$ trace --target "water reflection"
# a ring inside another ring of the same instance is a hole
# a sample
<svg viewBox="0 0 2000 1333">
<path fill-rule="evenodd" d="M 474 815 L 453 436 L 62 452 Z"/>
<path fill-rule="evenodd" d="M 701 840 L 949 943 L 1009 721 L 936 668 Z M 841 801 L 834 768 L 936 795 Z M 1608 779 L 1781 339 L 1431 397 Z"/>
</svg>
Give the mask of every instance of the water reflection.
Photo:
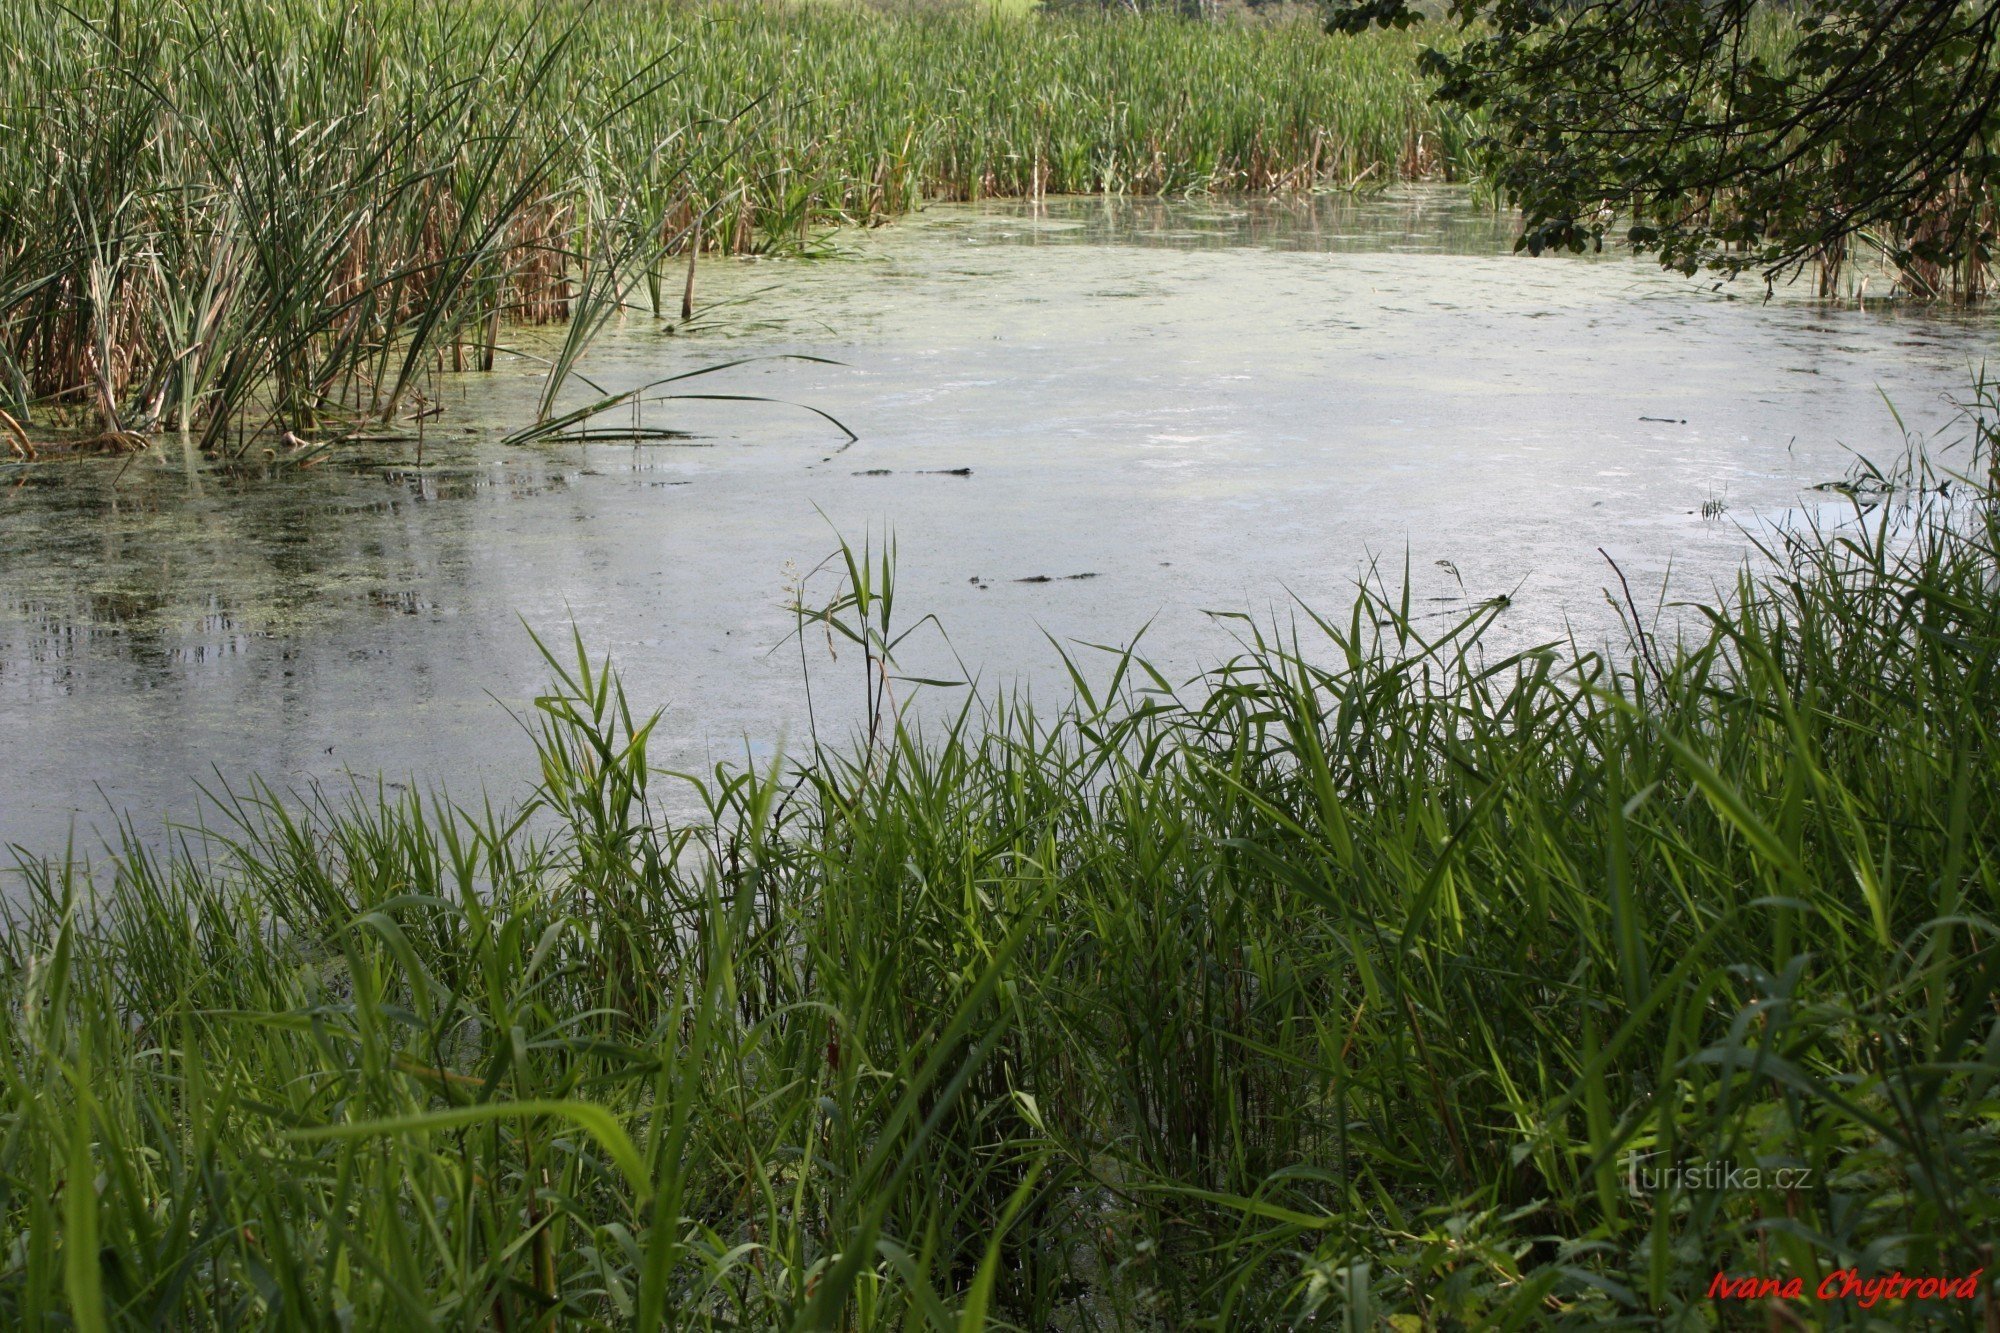
<svg viewBox="0 0 2000 1333">
<path fill-rule="evenodd" d="M 1904 443 L 1884 395 L 1919 434 L 1940 428 L 1993 338 L 1980 323 L 1935 312 L 1821 307 L 1797 293 L 1693 284 L 1616 257 L 1538 262 L 1512 257 L 1508 226 L 1454 191 L 1280 202 L 1065 200 L 938 209 L 879 232 L 842 236 L 830 261 L 704 265 L 698 295 L 709 315 L 676 333 L 636 316 L 593 350 L 590 373 L 608 391 L 748 355 L 800 353 L 843 363 L 761 360 L 698 383 L 701 391 L 765 396 L 831 411 L 861 436 L 852 448 L 816 418 L 782 405 L 680 401 L 647 406 L 644 424 L 690 429 L 693 441 L 506 449 L 497 438 L 530 416 L 539 380 L 532 360 L 447 382 L 420 468 L 407 445 L 351 454 L 310 471 L 220 470 L 173 447 L 135 460 L 79 461 L 32 469 L 0 501 L 0 839 L 45 849 L 117 805 L 155 829 L 213 769 L 295 785 L 363 774 L 513 791 L 526 743 L 505 710 L 528 702 L 545 673 L 520 622 L 558 631 L 571 621 L 622 664 L 635 699 L 667 706 L 662 761 L 694 767 L 799 740 L 806 718 L 782 603 L 787 580 L 848 534 L 894 527 L 902 551 L 902 605 L 941 615 L 957 654 L 987 680 L 1060 690 L 1043 636 L 1117 642 L 1147 625 L 1146 651 L 1183 676 L 1228 650 L 1204 609 L 1281 608 L 1289 595 L 1338 607 L 1372 555 L 1444 618 L 1499 592 L 1512 597 L 1501 631 L 1515 642 L 1609 630 L 1602 545 L 1641 589 L 1703 593 L 1741 561 L 1750 527 L 1824 498 L 1803 489 Z M 932 641 L 911 665 L 927 673 L 954 670 L 953 652 Z M 830 684 L 815 701 L 840 727 L 842 695 Z"/>
</svg>

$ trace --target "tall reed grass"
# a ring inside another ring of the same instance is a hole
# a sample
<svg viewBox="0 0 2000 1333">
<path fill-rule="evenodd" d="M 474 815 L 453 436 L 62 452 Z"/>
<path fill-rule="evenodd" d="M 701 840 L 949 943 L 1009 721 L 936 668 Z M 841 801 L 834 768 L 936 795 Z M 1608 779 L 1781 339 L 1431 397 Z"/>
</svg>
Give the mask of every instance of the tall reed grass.
<svg viewBox="0 0 2000 1333">
<path fill-rule="evenodd" d="M 1984 1274 L 1978 1302 L 1713 1303 L 1715 1273 L 1798 1276 L 1809 1293 L 1835 1269 L 1964 1275 L 1988 1267 L 2000 1206 L 2000 763 L 2000 512 L 1989 400 L 1957 469 L 1870 480 L 1848 525 L 1789 543 L 1672 643 L 1650 636 L 1621 658 L 1560 644 L 1502 656 L 1481 649 L 1494 609 L 1427 634 L 1395 591 L 1369 584 L 1345 614 L 1242 627 L 1241 656 L 1179 689 L 1130 653 L 1074 661 L 1076 696 L 1057 713 L 994 697 L 925 726 L 893 705 L 894 562 L 849 550 L 841 596 L 800 610 L 802 632 L 848 641 L 839 674 L 868 681 L 869 731 L 782 768 L 670 779 L 648 760 L 652 724 L 579 645 L 549 654 L 555 682 L 538 704 L 540 796 L 509 812 L 375 792 L 301 809 L 259 788 L 220 794 L 215 830 L 157 854 L 135 839 L 110 863 L 34 862 L 0 941 L 0 1311 L 9 1327 L 1267 1328 L 1644 1326 L 1976 1326 L 1997 1316 Z M 708 814 L 678 825 L 660 814 L 662 783 L 690 780 Z M 1693 1173 L 1717 1164 L 1804 1172 L 1732 1191 Z M 1633 1191 L 1635 1153 L 1683 1181 Z"/>
<path fill-rule="evenodd" d="M 695 247 L 732 253 L 799 248 L 828 226 L 883 221 L 929 198 L 1109 191 L 1284 190 L 1447 171 L 1465 137 L 1425 101 L 1409 34 L 1336 42 L 1304 24 L 1199 26 L 1168 19 L 1038 19 L 965 9 L 891 15 L 843 5 L 704 6 L 619 0 L 443 4 L 420 0 L 23 0 L 0 15 L 0 424 L 14 453 L 31 453 L 63 427 L 101 447 L 133 448 L 158 430 L 194 430 L 211 449 L 269 449 L 287 459 L 364 422 L 393 422 L 423 412 L 433 375 L 489 365 L 511 324 L 577 321 L 558 373 L 602 320 L 634 304 L 669 318 L 683 293 L 667 257 Z"/>
</svg>

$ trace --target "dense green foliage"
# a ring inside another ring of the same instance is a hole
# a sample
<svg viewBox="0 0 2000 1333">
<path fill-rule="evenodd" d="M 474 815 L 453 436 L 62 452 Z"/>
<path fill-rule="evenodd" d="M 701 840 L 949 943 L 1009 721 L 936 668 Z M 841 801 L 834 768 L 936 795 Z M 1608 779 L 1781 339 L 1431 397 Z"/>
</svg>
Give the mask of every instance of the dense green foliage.
<svg viewBox="0 0 2000 1333">
<path fill-rule="evenodd" d="M 0 939 L 0 1317 L 10 1327 L 378 1327 L 803 1327 L 1249 1328 L 1418 1314 L 1432 1326 L 1778 1319 L 1704 1298 L 1716 1270 L 1818 1279 L 1838 1267 L 1963 1275 L 1986 1264 L 1999 1213 L 2000 967 L 2000 511 L 1984 445 L 1956 477 L 1863 478 L 1849 524 L 1798 542 L 1675 641 L 1642 637 L 1627 664 L 1559 645 L 1488 661 L 1479 644 L 1495 608 L 1427 637 L 1395 597 L 1366 589 L 1348 616 L 1244 631 L 1240 658 L 1178 691 L 1129 654 L 1076 661 L 1077 696 L 1058 716 L 995 699 L 926 729 L 878 711 L 871 737 L 768 774 L 719 770 L 699 784 L 708 818 L 671 826 L 646 752 L 650 726 L 580 650 L 540 705 L 541 797 L 519 816 L 369 794 L 336 811 L 230 797 L 235 831 L 98 866 L 40 865 Z M 872 683 L 894 634 L 892 564 L 850 553 L 845 594 L 801 622 L 851 639 Z M 1635 1152 L 1653 1169 L 1723 1163 L 1809 1170 L 1788 1188 L 1628 1190 Z M 1801 1306 L 1812 1323 L 1974 1326 L 1971 1305 Z"/>
<path fill-rule="evenodd" d="M 900 16 L 840 5 L 700 7 L 640 0 L 444 3 L 427 0 L 93 0 L 83 6 L 27 0 L 0 13 L 0 408 L 26 426 L 69 424 L 119 448 L 160 429 L 196 429 L 215 448 L 234 430 L 244 446 L 321 441 L 359 421 L 418 409 L 432 373 L 487 363 L 510 321 L 576 321 L 561 366 L 624 303 L 671 317 L 683 294 L 664 258 L 694 245 L 731 252 L 800 247 L 828 224 L 879 222 L 929 199 L 1067 192 L 1271 191 L 1444 171 L 1463 142 L 1456 118 L 1435 112 L 1415 71 L 1416 40 L 1401 34 L 1342 44 L 1298 23 L 1204 28 L 1169 19 L 1040 19 L 955 9 Z"/>
<path fill-rule="evenodd" d="M 2000 170 L 2000 3 L 1953 0 L 1603 0 L 1551 6 L 1542 0 L 1449 0 L 1470 39 L 1425 57 L 1446 101 L 1486 118 L 1491 128 L 1479 145 L 1482 167 L 1523 208 L 1525 249 L 1576 249 L 1598 244 L 1621 213 L 1629 242 L 1675 268 L 1780 274 L 1816 263 L 1828 291 L 1851 258 L 1885 259 L 1914 296 L 1970 298 L 1983 294 L 1994 247 Z M 1330 27 L 1350 31 L 1412 19 L 1410 0 L 1335 0 Z"/>
</svg>

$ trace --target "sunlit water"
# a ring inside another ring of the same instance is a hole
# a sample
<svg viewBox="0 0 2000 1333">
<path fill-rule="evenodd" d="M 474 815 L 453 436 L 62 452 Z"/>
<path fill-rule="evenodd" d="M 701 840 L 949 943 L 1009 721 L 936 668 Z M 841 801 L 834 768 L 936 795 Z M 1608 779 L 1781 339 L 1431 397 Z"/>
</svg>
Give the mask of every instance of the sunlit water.
<svg viewBox="0 0 2000 1333">
<path fill-rule="evenodd" d="M 685 401 L 647 406 L 643 424 L 694 430 L 693 442 L 507 448 L 498 436 L 528 420 L 539 381 L 529 362 L 449 381 L 419 469 L 407 445 L 296 474 L 230 475 L 169 447 L 134 461 L 63 463 L 27 471 L 0 501 L 0 841 L 56 851 L 73 827 L 86 848 L 123 810 L 147 833 L 196 813 L 196 783 L 260 775 L 279 787 L 344 786 L 353 775 L 506 797 L 522 792 L 528 741 L 514 720 L 548 676 L 522 622 L 612 655 L 636 703 L 665 708 L 657 757 L 679 768 L 797 749 L 807 725 L 786 591 L 845 537 L 895 533 L 900 624 L 935 613 L 951 643 L 920 632 L 905 665 L 935 675 L 960 658 L 987 686 L 1067 693 L 1049 640 L 1141 644 L 1168 676 L 1182 679 L 1228 655 L 1230 636 L 1205 610 L 1282 614 L 1290 599 L 1341 611 L 1370 559 L 1438 625 L 1484 597 L 1511 595 L 1497 632 L 1512 646 L 1573 632 L 1594 643 L 1615 633 L 1608 552 L 1642 601 L 1706 594 L 1742 564 L 1752 533 L 1824 504 L 1857 455 L 1893 460 L 1907 437 L 1942 430 L 1995 339 L 1985 323 L 1914 310 L 1826 308 L 1795 296 L 1685 281 L 1628 259 L 1514 258 L 1505 225 L 1453 192 L 1423 190 L 1370 201 L 1130 203 L 1075 200 L 940 208 L 874 233 L 840 235 L 833 260 L 702 265 L 697 328 L 673 334 L 638 316 L 600 340 L 584 367 L 608 391 L 740 357 L 800 352 L 843 364 L 765 360 L 673 386 L 684 392 L 762 395 L 822 408 L 859 435 L 853 446 L 811 413 L 784 405 Z M 844 733 L 862 696 L 859 663 L 810 650 L 821 730 Z"/>
</svg>

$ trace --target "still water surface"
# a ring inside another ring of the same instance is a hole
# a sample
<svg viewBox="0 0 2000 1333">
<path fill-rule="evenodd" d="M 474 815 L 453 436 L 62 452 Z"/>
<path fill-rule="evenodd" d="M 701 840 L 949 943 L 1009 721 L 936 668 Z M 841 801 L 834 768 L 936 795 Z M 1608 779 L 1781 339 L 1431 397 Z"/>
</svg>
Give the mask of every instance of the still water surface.
<svg viewBox="0 0 2000 1333">
<path fill-rule="evenodd" d="M 450 381 L 420 469 L 405 446 L 279 477 L 221 473 L 170 447 L 132 462 L 65 463 L 31 471 L 0 500 L 0 841 L 48 853 L 129 811 L 143 832 L 195 813 L 195 782 L 255 774 L 292 789 L 380 775 L 469 797 L 519 794 L 528 742 L 514 721 L 547 676 L 522 622 L 612 654 L 636 703 L 665 707 L 659 758 L 677 768 L 768 754 L 806 731 L 798 651 L 785 648 L 787 582 L 848 537 L 893 530 L 899 549 L 898 619 L 936 613 L 951 642 L 924 641 L 906 664 L 930 674 L 954 653 L 987 684 L 1062 692 L 1048 640 L 1142 641 L 1148 657 L 1182 679 L 1227 655 L 1231 640 L 1204 610 L 1280 612 L 1290 597 L 1339 610 L 1371 557 L 1399 581 L 1406 560 L 1426 615 L 1509 593 L 1500 631 L 1509 642 L 1613 633 L 1603 546 L 1646 598 L 1703 595 L 1741 565 L 1752 533 L 1822 506 L 1857 454 L 1891 460 L 1914 435 L 1940 430 L 1996 339 L 1982 322 L 1895 308 L 1841 309 L 1683 280 L 1623 258 L 1536 261 L 1511 256 L 1507 226 L 1450 190 L 1416 190 L 1374 199 L 1259 203 L 1060 201 L 941 207 L 874 233 L 841 235 L 831 260 L 704 264 L 697 327 L 672 334 L 636 315 L 593 348 L 585 369 L 609 391 L 741 357 L 798 352 L 843 364 L 763 359 L 679 387 L 810 403 L 848 424 L 854 445 L 804 410 L 769 404 L 681 402 L 648 406 L 643 424 L 692 430 L 691 442 L 507 448 L 498 436 L 530 419 L 538 378 L 529 361 Z M 860 698 L 853 663 L 814 653 L 820 723 L 838 732 Z"/>
</svg>

